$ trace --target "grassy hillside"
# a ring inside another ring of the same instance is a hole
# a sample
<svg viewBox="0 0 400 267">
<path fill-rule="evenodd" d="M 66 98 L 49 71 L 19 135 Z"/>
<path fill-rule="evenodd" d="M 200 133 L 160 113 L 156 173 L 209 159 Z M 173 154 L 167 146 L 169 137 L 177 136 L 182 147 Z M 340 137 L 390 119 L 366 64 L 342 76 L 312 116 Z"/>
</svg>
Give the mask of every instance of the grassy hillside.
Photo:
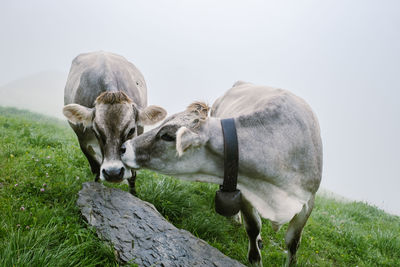
<svg viewBox="0 0 400 267">
<path fill-rule="evenodd" d="M 0 107 L 0 266 L 117 266 L 112 247 L 97 238 L 95 233 L 83 220 L 75 204 L 82 183 L 93 179 L 86 160 L 80 150 L 73 132 L 65 123 L 30 113 L 13 109 Z M 318 196 L 315 208 L 304 230 L 301 246 L 298 252 L 299 266 L 400 266 L 400 217 L 389 215 L 380 210 L 362 203 L 340 203 Z M 213 199 L 217 187 L 214 185 L 184 182 L 143 170 L 138 176 L 137 187 L 139 197 L 153 203 L 162 214 L 179 228 L 185 228 L 216 247 L 229 256 L 247 264 L 247 238 L 243 227 L 238 226 L 213 211 Z M 278 233 L 273 232 L 268 222 L 263 220 L 262 237 L 264 241 L 263 258 L 264 266 L 281 266 L 286 258 L 284 242 L 285 227 Z M 127 190 L 127 185 L 119 185 L 122 189 Z"/>
</svg>

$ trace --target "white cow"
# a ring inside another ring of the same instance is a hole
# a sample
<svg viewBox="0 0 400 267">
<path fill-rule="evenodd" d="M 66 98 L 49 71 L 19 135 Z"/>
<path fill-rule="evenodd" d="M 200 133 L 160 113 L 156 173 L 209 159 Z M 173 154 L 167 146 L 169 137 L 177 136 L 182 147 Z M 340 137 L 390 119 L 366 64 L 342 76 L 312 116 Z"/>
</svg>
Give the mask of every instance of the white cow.
<svg viewBox="0 0 400 267">
<path fill-rule="evenodd" d="M 145 81 L 140 71 L 122 56 L 107 52 L 101 52 L 82 53 L 73 60 L 65 89 L 63 114 L 65 115 L 76 134 L 82 151 L 88 160 L 92 171 L 96 176 L 95 180 L 106 180 L 110 182 L 119 182 L 126 178 L 129 183 L 131 193 L 135 194 L 135 181 L 136 173 L 126 168 L 121 161 L 119 150 L 123 142 L 143 132 L 143 126 L 153 124 L 164 119 L 167 111 L 157 106 L 147 106 L 147 90 Z"/>
<path fill-rule="evenodd" d="M 208 107 L 203 103 L 193 103 L 183 112 L 170 116 L 158 127 L 125 143 L 122 148 L 122 161 L 132 169 L 146 168 L 183 179 L 222 184 L 224 168 L 223 163 L 224 155 L 222 130 L 220 121 L 224 118 L 234 118 L 237 130 L 239 149 L 239 164 L 238 187 L 242 193 L 242 203 L 241 210 L 249 240 L 248 260 L 252 263 L 261 264 L 260 248 L 261 242 L 260 232 L 261 222 L 259 215 L 270 220 L 276 232 L 283 224 L 289 222 L 285 240 L 288 250 L 287 265 L 296 264 L 296 254 L 299 244 L 302 230 L 313 208 L 315 195 L 320 185 L 322 169 L 322 146 L 319 125 L 316 117 L 305 101 L 289 92 L 284 90 L 242 82 L 238 82 L 212 105 L 211 117 L 208 117 Z"/>
</svg>

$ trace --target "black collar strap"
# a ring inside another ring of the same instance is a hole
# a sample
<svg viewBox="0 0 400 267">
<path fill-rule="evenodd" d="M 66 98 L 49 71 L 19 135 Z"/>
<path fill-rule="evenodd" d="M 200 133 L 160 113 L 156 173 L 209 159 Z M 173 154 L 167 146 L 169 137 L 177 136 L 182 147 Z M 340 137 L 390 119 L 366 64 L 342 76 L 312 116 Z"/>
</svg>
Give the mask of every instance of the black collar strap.
<svg viewBox="0 0 400 267">
<path fill-rule="evenodd" d="M 215 209 L 218 214 L 225 216 L 232 216 L 236 214 L 240 211 L 241 207 L 241 192 L 236 189 L 237 184 L 238 170 L 238 143 L 235 122 L 233 118 L 221 120 L 221 124 L 223 133 L 224 145 L 224 179 L 223 183 L 220 187 L 220 190 L 217 191 L 215 197 Z"/>
<path fill-rule="evenodd" d="M 222 129 L 224 142 L 224 178 L 223 185 L 219 188 L 225 192 L 231 192 L 236 191 L 238 172 L 238 156 L 239 156 L 237 135 L 234 118 L 230 118 L 228 119 L 222 119 L 221 122 Z"/>
</svg>

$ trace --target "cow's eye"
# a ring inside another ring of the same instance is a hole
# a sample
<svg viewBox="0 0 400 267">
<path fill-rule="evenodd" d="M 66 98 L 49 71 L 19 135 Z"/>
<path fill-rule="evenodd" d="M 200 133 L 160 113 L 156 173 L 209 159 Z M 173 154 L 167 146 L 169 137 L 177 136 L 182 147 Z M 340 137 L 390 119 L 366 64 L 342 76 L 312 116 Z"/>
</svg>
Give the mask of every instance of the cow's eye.
<svg viewBox="0 0 400 267">
<path fill-rule="evenodd" d="M 134 134 L 136 129 L 135 128 L 131 128 L 130 131 L 129 131 L 127 136 L 129 140 L 132 136 L 133 137 Z"/>
<path fill-rule="evenodd" d="M 169 142 L 171 142 L 176 140 L 176 137 L 171 135 L 167 133 L 166 133 L 162 135 L 161 138 L 163 140 Z"/>
</svg>

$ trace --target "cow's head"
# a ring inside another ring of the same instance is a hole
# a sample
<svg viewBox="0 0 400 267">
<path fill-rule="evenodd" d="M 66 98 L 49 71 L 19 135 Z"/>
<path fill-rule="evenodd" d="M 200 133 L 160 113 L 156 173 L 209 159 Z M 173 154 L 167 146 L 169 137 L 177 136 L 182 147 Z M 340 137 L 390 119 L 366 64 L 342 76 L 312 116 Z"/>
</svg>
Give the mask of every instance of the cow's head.
<svg viewBox="0 0 400 267">
<path fill-rule="evenodd" d="M 124 143 L 121 149 L 122 154 L 121 159 L 129 168 L 145 168 L 154 170 L 168 174 L 191 174 L 207 171 L 201 168 L 212 168 L 212 166 L 205 166 L 205 159 L 211 159 L 215 147 L 212 140 L 223 141 L 217 139 L 222 136 L 219 134 L 218 138 L 214 138 L 213 134 L 220 125 L 219 120 L 207 117 L 209 107 L 203 103 L 197 102 L 192 104 L 183 112 L 175 114 L 166 119 L 160 126 L 137 137 Z M 207 164 L 212 164 L 219 161 L 217 160 L 209 160 Z"/>
<path fill-rule="evenodd" d="M 120 146 L 127 140 L 136 136 L 138 126 L 151 125 L 165 118 L 166 112 L 163 108 L 156 106 L 149 106 L 143 109 L 139 109 L 129 97 L 124 93 L 120 91 L 113 92 L 105 92 L 97 97 L 94 108 L 90 108 L 77 104 L 71 104 L 64 106 L 63 113 L 72 124 L 83 124 L 83 126 L 92 131 L 96 137 L 102 153 L 102 160 L 100 170 L 100 179 L 112 182 L 119 182 L 132 176 L 131 171 L 121 162 L 120 153 Z"/>
</svg>

